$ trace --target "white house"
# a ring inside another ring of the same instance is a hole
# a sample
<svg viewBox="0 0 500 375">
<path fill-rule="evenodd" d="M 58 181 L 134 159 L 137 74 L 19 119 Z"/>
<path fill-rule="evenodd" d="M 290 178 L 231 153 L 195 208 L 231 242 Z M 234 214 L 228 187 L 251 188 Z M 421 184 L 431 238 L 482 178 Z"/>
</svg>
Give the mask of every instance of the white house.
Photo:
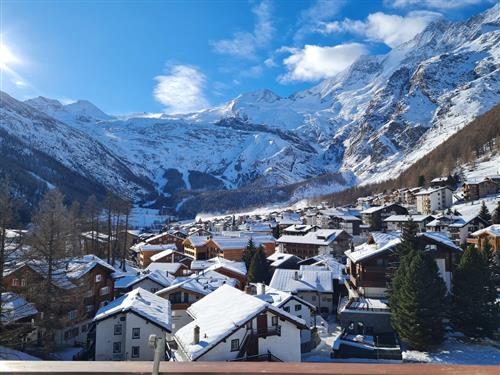
<svg viewBox="0 0 500 375">
<path fill-rule="evenodd" d="M 422 214 L 430 214 L 436 211 L 444 210 L 452 206 L 453 202 L 452 190 L 447 187 L 440 187 L 438 188 L 431 188 L 422 190 L 415 194 L 416 198 L 416 203 L 417 211 Z"/>
<path fill-rule="evenodd" d="M 115 280 L 114 286 L 116 295 L 121 295 L 134 289 L 141 288 L 149 291 L 152 293 L 172 285 L 175 281 L 174 277 L 170 276 L 167 272 L 155 271 L 151 272 L 147 272 L 139 273 L 135 275 L 126 275 Z"/>
<path fill-rule="evenodd" d="M 316 324 L 316 310 L 315 306 L 299 297 L 295 295 L 272 288 L 261 283 L 253 284 L 252 293 L 255 297 L 269 303 L 278 308 L 299 318 L 304 320 L 308 328 L 301 330 L 301 348 L 302 352 L 307 352 L 311 350 L 313 345 L 311 332 L 311 328 L 314 328 Z"/>
<path fill-rule="evenodd" d="M 334 279 L 336 276 L 332 271 L 316 269 L 314 270 L 302 270 L 276 269 L 270 283 L 270 287 L 299 296 L 302 299 L 315 306 L 318 313 L 326 314 L 330 314 L 334 312 L 334 296 L 335 292 L 334 285 Z"/>
<path fill-rule="evenodd" d="M 93 321 L 96 325 L 95 360 L 100 361 L 123 360 L 150 361 L 154 359 L 154 351 L 148 345 L 149 335 L 154 334 L 160 337 L 171 332 L 171 315 L 170 302 L 141 288 L 137 288 L 99 309 Z"/>
<path fill-rule="evenodd" d="M 174 359 L 178 361 L 222 361 L 243 360 L 250 357 L 270 360 L 290 362 L 301 362 L 301 339 L 300 330 L 307 328 L 304 320 L 296 317 L 269 303 L 225 284 L 215 291 L 194 304 L 187 311 L 194 320 L 176 332 L 174 338 L 177 347 L 174 351 Z"/>
</svg>

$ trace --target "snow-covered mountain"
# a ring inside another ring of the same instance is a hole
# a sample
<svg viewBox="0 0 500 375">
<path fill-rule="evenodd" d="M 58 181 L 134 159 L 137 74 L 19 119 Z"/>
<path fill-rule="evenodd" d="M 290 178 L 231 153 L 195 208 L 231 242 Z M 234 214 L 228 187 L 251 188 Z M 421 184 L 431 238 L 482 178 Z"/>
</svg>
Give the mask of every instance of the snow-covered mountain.
<svg viewBox="0 0 500 375">
<path fill-rule="evenodd" d="M 363 56 L 341 73 L 311 88 L 285 98 L 266 90 L 243 94 L 223 105 L 199 112 L 180 115 L 142 116 L 121 118 L 107 115 L 89 102 L 81 101 L 67 105 L 45 98 L 32 99 L 25 103 L 77 130 L 78 138 L 84 135 L 104 148 L 105 155 L 127 167 L 133 176 L 143 176 L 153 184 L 157 194 L 164 197 L 163 203 L 175 207 L 189 198 L 184 192 L 271 186 L 292 184 L 327 174 L 336 174 L 340 179 L 321 188 L 323 192 L 333 191 L 352 184 L 366 183 L 394 177 L 479 115 L 490 109 L 500 101 L 500 3 L 465 22 L 436 21 L 411 40 L 380 56 Z M 81 165 L 82 171 L 95 170 L 107 174 L 105 163 L 94 157 L 90 165 Z M 126 182 L 115 177 L 114 189 L 128 190 Z M 55 155 L 61 161 L 72 156 L 67 154 Z M 100 176 L 104 183 L 107 177 Z"/>
</svg>

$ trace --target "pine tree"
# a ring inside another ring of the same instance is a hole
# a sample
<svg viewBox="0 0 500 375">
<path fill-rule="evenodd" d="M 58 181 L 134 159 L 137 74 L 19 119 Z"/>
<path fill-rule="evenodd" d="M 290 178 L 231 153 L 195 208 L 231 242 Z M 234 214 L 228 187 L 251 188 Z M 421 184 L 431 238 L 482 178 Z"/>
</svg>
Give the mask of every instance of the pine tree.
<svg viewBox="0 0 500 375">
<path fill-rule="evenodd" d="M 497 204 L 497 206 L 493 212 L 492 219 L 492 223 L 495 224 L 500 224 L 500 201 L 498 201 Z"/>
<path fill-rule="evenodd" d="M 259 246 L 254 255 L 251 262 L 248 274 L 248 282 L 253 283 L 261 282 L 262 283 L 268 283 L 270 279 L 270 267 L 265 254 L 263 246 Z"/>
<path fill-rule="evenodd" d="M 391 324 L 400 337 L 404 341 L 412 348 L 419 350 L 428 349 L 429 345 L 439 344 L 442 340 L 444 334 L 443 319 L 445 315 L 445 308 L 446 286 L 439 273 L 436 263 L 430 254 L 419 250 L 412 250 L 402 257 L 400 265 L 392 282 L 389 300 L 391 311 Z"/>
<path fill-rule="evenodd" d="M 482 203 L 480 211 L 478 216 L 489 224 L 491 224 L 491 220 L 492 218 L 490 213 L 484 201 L 482 201 Z"/>
<path fill-rule="evenodd" d="M 254 242 L 252 238 L 250 238 L 247 244 L 247 246 L 243 253 L 242 257 L 248 270 L 250 266 L 253 257 L 255 253 L 256 249 Z"/>
<path fill-rule="evenodd" d="M 491 336 L 498 326 L 498 306 L 496 303 L 496 292 L 491 268 L 489 266 L 488 257 L 491 249 L 484 249 L 480 252 L 471 245 L 466 250 L 461 258 L 453 280 L 453 294 L 452 298 L 453 304 L 451 319 L 454 328 L 470 336 L 478 337 L 483 336 Z"/>
<path fill-rule="evenodd" d="M 420 187 L 424 187 L 426 182 L 425 176 L 423 175 L 419 175 L 418 178 L 418 186 Z"/>
</svg>

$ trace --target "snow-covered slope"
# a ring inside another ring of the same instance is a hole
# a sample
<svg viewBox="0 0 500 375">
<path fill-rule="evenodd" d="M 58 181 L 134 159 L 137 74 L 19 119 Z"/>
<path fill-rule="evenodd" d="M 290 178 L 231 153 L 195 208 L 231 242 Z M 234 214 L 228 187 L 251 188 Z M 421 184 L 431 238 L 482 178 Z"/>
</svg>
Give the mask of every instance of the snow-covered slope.
<svg viewBox="0 0 500 375">
<path fill-rule="evenodd" d="M 108 116 L 91 103 L 82 101 L 68 105 L 44 98 L 30 100 L 26 103 L 83 132 L 105 146 L 108 153 L 118 158 L 137 176 L 145 176 L 154 183 L 157 192 L 168 198 L 185 189 L 194 191 L 291 184 L 328 173 L 341 173 L 347 185 L 372 182 L 393 177 L 437 146 L 473 119 L 491 108 L 500 101 L 500 3 L 465 22 L 452 23 L 442 20 L 430 24 L 421 34 L 381 56 L 363 56 L 340 74 L 311 88 L 283 98 L 268 90 L 243 94 L 223 105 L 199 112 L 173 116 L 131 116 L 123 118 Z M 185 196 L 167 203 L 174 208 Z"/>
<path fill-rule="evenodd" d="M 27 160 L 23 165 L 29 169 L 32 176 L 45 180 L 37 174 L 36 168 L 30 168 L 29 158 L 32 158 L 32 165 L 41 158 L 46 159 L 46 164 L 51 163 L 62 166 L 93 183 L 112 190 L 124 196 L 137 199 L 149 192 L 150 187 L 147 180 L 132 173 L 125 163 L 95 139 L 84 133 L 69 126 L 30 106 L 11 97 L 7 93 L 0 92 L 0 116 L 2 120 L 0 124 L 0 136 L 3 148 L 8 143 L 16 146 L 9 149 L 17 154 L 1 155 L 6 158 L 15 159 L 20 164 Z M 48 188 L 52 188 L 54 184 L 50 181 L 46 181 Z"/>
</svg>

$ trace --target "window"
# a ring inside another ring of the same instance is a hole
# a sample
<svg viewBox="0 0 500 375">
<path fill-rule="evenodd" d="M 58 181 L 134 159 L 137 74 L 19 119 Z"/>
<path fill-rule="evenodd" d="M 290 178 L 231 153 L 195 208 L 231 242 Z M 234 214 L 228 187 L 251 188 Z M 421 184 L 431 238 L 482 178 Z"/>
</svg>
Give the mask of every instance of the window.
<svg viewBox="0 0 500 375">
<path fill-rule="evenodd" d="M 97 274 L 95 277 L 95 283 L 101 282 L 102 280 L 102 276 L 101 274 Z"/>
<path fill-rule="evenodd" d="M 286 312 L 290 312 L 290 308 L 291 307 L 287 306 L 282 309 Z"/>
<path fill-rule="evenodd" d="M 302 318 L 302 315 L 299 315 L 296 317 L 301 318 Z"/>
<path fill-rule="evenodd" d="M 231 351 L 238 351 L 239 349 L 239 339 L 233 339 L 235 340 L 231 340 Z"/>
<path fill-rule="evenodd" d="M 150 289 L 151 293 L 156 293 L 158 290 L 158 288 L 154 288 L 154 287 Z"/>
<path fill-rule="evenodd" d="M 122 335 L 122 325 L 118 324 L 114 326 L 114 335 Z"/>
<path fill-rule="evenodd" d="M 27 283 L 26 279 L 21 279 L 21 285 L 22 287 L 26 287 Z"/>
<path fill-rule="evenodd" d="M 114 342 L 113 345 L 113 353 L 121 353 L 121 342 Z"/>
<path fill-rule="evenodd" d="M 312 297 L 311 295 L 311 300 L 314 301 L 316 301 L 316 297 L 314 294 Z"/>
<path fill-rule="evenodd" d="M 140 355 L 140 347 L 138 346 L 132 346 L 132 350 L 131 357 L 134 358 L 138 358 Z"/>
<path fill-rule="evenodd" d="M 85 324 L 81 326 L 81 332 L 83 333 L 87 332 L 87 324 Z"/>
<path fill-rule="evenodd" d="M 99 293 L 100 296 L 106 295 L 110 293 L 110 289 L 109 286 L 105 286 L 105 287 L 100 288 Z"/>
<path fill-rule="evenodd" d="M 68 312 L 68 319 L 70 320 L 74 320 L 76 318 L 77 314 L 77 310 L 72 310 Z"/>
<path fill-rule="evenodd" d="M 278 317 L 276 316 L 272 316 L 272 324 L 273 326 L 277 326 L 278 324 Z"/>
<path fill-rule="evenodd" d="M 251 320 L 247 322 L 246 325 L 247 330 L 251 330 L 252 328 L 252 320 Z"/>
<path fill-rule="evenodd" d="M 302 307 L 302 305 L 298 304 L 299 305 L 295 305 L 295 311 L 301 311 Z"/>
<path fill-rule="evenodd" d="M 140 328 L 133 328 L 132 331 L 132 339 L 139 339 L 140 337 Z"/>
<path fill-rule="evenodd" d="M 12 286 L 19 286 L 19 280 L 17 278 L 13 278 L 12 281 Z"/>
</svg>

